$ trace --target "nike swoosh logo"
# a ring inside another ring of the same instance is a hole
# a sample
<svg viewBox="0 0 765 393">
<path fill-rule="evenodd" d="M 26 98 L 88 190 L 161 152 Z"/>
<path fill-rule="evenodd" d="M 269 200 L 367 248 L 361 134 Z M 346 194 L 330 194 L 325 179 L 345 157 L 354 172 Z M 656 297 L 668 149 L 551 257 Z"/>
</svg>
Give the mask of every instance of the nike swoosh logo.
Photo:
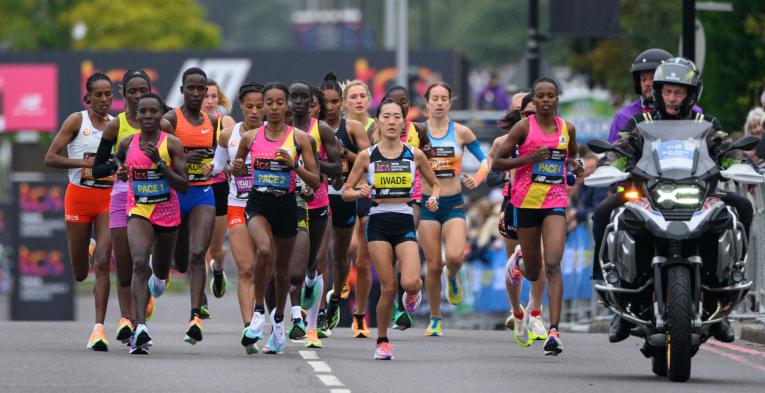
<svg viewBox="0 0 765 393">
<path fill-rule="evenodd" d="M 206 192 L 210 191 L 210 188 L 212 187 L 209 186 L 207 187 L 202 191 Z"/>
<path fill-rule="evenodd" d="M 203 134 L 205 134 L 211 131 L 210 129 L 202 129 L 201 132 Z"/>
</svg>

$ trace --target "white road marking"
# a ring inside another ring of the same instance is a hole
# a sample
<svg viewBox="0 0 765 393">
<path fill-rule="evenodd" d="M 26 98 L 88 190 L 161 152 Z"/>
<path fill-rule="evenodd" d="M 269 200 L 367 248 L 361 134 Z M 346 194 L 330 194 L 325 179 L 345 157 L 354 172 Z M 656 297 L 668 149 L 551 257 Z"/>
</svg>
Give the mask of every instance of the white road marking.
<svg viewBox="0 0 765 393">
<path fill-rule="evenodd" d="M 338 378 L 333 375 L 319 374 L 317 375 L 316 375 L 323 384 L 327 386 L 343 386 L 343 385 L 339 380 Z"/>
<path fill-rule="evenodd" d="M 326 362 L 322 361 L 308 361 L 308 364 L 312 367 L 314 372 L 319 373 L 331 373 L 332 371 L 330 367 Z"/>
<path fill-rule="evenodd" d="M 311 366 L 318 379 L 326 386 L 332 387 L 337 386 L 345 386 L 336 376 L 327 373 L 331 373 L 332 371 L 331 367 L 326 362 L 320 361 L 317 351 L 298 351 L 301 357 L 306 360 L 309 366 Z M 329 393 L 351 393 L 351 389 L 331 389 Z"/>
<path fill-rule="evenodd" d="M 305 361 L 306 360 L 317 360 L 319 359 L 318 354 L 314 351 L 299 351 L 299 353 Z"/>
</svg>

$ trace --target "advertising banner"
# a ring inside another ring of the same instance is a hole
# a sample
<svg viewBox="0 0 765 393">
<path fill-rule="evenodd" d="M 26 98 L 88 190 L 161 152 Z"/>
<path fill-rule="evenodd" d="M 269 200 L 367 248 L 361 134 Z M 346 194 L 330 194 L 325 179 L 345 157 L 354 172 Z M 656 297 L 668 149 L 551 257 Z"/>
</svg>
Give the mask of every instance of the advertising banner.
<svg viewBox="0 0 765 393">
<path fill-rule="evenodd" d="M 186 51 L 157 53 L 137 52 L 17 52 L 4 54 L 0 62 L 0 67 L 26 67 L 30 64 L 56 64 L 58 80 L 52 91 L 58 93 L 56 122 L 37 126 L 30 122 L 25 124 L 26 129 L 36 128 L 42 131 L 56 131 L 57 127 L 70 113 L 83 110 L 84 85 L 88 76 L 97 71 L 107 74 L 115 84 L 112 114 L 124 111 L 124 101 L 119 93 L 121 78 L 128 69 L 139 68 L 147 71 L 152 82 L 152 90 L 166 100 L 168 105 L 176 108 L 182 104 L 180 89 L 183 71 L 191 67 L 199 67 L 220 85 L 221 89 L 232 102 L 236 102 L 238 90 L 242 83 L 252 81 L 263 83 L 280 81 L 286 84 L 299 79 L 318 85 L 329 71 L 335 73 L 341 82 L 358 79 L 369 85 L 372 95 L 372 108 L 376 107 L 388 88 L 396 84 L 397 73 L 394 51 L 320 51 L 261 50 L 257 51 Z M 421 97 L 429 83 L 440 79 L 451 84 L 456 95 L 461 95 L 466 89 L 465 64 L 461 57 L 449 51 L 411 51 L 408 72 L 409 88 L 413 97 Z M 42 79 L 35 70 L 32 76 L 17 79 L 24 82 L 33 81 L 38 85 Z M 239 119 L 239 108 L 235 103 L 233 113 Z M 6 122 L 10 121 L 6 110 Z"/>
<path fill-rule="evenodd" d="M 11 312 L 11 320 L 74 320 L 74 285 L 69 261 L 64 218 L 64 200 L 66 183 L 62 181 L 31 180 L 14 182 L 14 223 L 15 242 Z"/>
<path fill-rule="evenodd" d="M 58 73 L 56 64 L 0 64 L 0 131 L 41 130 L 54 130 L 59 120 L 57 111 L 58 89 L 57 83 Z"/>
</svg>

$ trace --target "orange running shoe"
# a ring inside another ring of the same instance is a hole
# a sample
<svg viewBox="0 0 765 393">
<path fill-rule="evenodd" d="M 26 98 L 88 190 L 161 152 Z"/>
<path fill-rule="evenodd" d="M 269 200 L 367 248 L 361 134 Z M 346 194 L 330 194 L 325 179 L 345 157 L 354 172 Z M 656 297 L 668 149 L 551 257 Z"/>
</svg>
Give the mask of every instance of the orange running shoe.
<svg viewBox="0 0 765 393">
<path fill-rule="evenodd" d="M 364 315 L 353 315 L 353 321 L 352 325 L 353 331 L 353 338 L 371 338 L 371 333 L 368 328 Z"/>
<path fill-rule="evenodd" d="M 91 349 L 95 351 L 108 351 L 108 346 L 109 342 L 106 338 L 104 331 L 104 326 L 101 324 L 96 324 L 89 338 L 86 348 Z"/>
<path fill-rule="evenodd" d="M 128 343 L 133 330 L 133 325 L 129 318 L 121 318 L 118 324 L 117 333 L 117 340 L 124 344 Z"/>
<path fill-rule="evenodd" d="M 189 323 L 189 327 L 187 331 L 185 336 L 184 341 L 193 345 L 200 341 L 202 341 L 203 337 L 202 319 L 198 315 L 194 315 L 193 319 Z"/>
<path fill-rule="evenodd" d="M 319 339 L 317 329 L 309 329 L 306 333 L 304 346 L 307 348 L 322 348 L 323 346 L 322 341 Z"/>
</svg>

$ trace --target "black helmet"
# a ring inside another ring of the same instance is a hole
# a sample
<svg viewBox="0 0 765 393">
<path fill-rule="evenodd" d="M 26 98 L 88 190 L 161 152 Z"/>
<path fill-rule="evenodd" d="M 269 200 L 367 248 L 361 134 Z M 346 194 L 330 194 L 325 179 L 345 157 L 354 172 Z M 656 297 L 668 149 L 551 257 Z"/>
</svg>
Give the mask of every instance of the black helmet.
<svg viewBox="0 0 765 393">
<path fill-rule="evenodd" d="M 653 96 L 658 108 L 661 112 L 665 113 L 665 107 L 661 93 L 662 87 L 665 83 L 670 84 L 686 86 L 688 90 L 687 96 L 681 104 L 680 111 L 682 117 L 686 117 L 701 96 L 703 85 L 701 79 L 701 75 L 696 66 L 692 61 L 681 57 L 676 57 L 668 60 L 657 68 L 654 74 L 653 87 Z"/>
<path fill-rule="evenodd" d="M 637 95 L 642 95 L 642 92 L 640 84 L 640 75 L 642 71 L 653 71 L 661 64 L 673 57 L 670 53 L 662 49 L 654 48 L 641 52 L 635 59 L 630 70 L 633 76 L 634 88 Z"/>
</svg>

